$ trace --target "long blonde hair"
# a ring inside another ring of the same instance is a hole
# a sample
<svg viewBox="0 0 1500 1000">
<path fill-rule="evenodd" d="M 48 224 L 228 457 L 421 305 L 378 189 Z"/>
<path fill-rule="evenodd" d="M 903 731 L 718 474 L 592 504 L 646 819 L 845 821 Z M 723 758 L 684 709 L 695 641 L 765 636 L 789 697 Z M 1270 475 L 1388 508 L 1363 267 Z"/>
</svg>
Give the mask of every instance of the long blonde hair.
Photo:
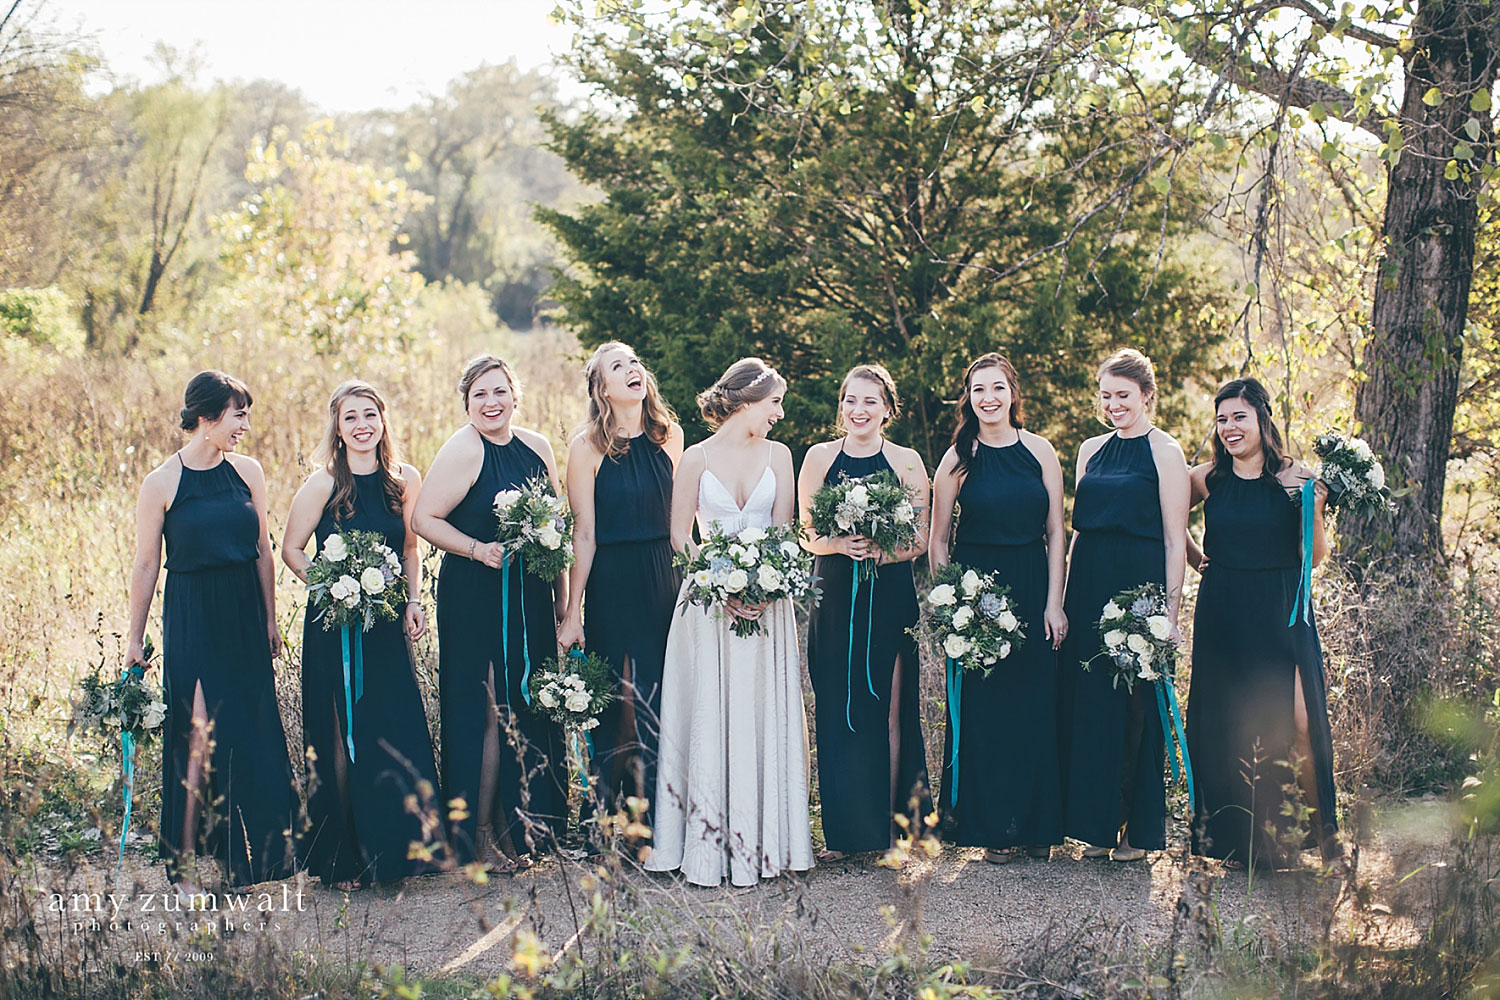
<svg viewBox="0 0 1500 1000">
<path fill-rule="evenodd" d="M 353 397 L 367 398 L 373 402 L 380 415 L 382 426 L 381 438 L 376 447 L 376 470 L 388 510 L 399 514 L 403 509 L 405 483 L 401 472 L 399 454 L 387 416 L 385 401 L 374 387 L 360 380 L 350 380 L 340 385 L 331 396 L 328 404 L 329 418 L 325 434 L 314 454 L 314 461 L 321 461 L 334 479 L 335 487 L 327 506 L 333 511 L 335 520 L 342 520 L 354 514 L 355 483 L 343 439 L 339 432 L 341 408 L 344 402 Z"/>
<path fill-rule="evenodd" d="M 589 394 L 589 404 L 584 433 L 586 438 L 602 456 L 617 459 L 629 451 L 629 438 L 619 435 L 620 426 L 612 405 L 604 391 L 604 375 L 600 361 L 607 352 L 621 350 L 634 354 L 633 349 L 622 342 L 612 341 L 599 345 L 586 363 L 584 368 Z M 647 439 L 659 447 L 667 441 L 676 418 L 674 412 L 662 398 L 655 375 L 643 365 L 646 392 L 642 404 L 642 428 Z"/>
</svg>

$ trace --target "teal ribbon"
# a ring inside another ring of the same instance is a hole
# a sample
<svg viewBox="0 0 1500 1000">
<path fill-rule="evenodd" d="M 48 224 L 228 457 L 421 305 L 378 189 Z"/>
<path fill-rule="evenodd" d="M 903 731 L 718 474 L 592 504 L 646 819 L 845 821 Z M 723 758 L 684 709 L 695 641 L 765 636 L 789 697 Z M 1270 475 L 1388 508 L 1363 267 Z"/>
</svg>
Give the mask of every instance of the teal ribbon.
<svg viewBox="0 0 1500 1000">
<path fill-rule="evenodd" d="M 120 735 L 122 756 L 123 798 L 124 814 L 119 844 L 120 851 L 116 870 L 122 869 L 124 852 L 132 815 L 133 801 L 133 783 L 135 768 L 136 745 L 133 733 L 123 729 Z M 122 682 L 132 674 L 138 679 L 143 678 L 144 672 L 139 665 L 133 665 L 122 672 Z"/>
<path fill-rule="evenodd" d="M 346 625 L 341 628 L 342 659 L 346 713 L 346 744 L 350 764 L 355 762 L 353 706 L 363 694 L 362 630 L 356 633 L 352 645 L 352 660 L 353 668 L 351 685 L 351 627 Z"/>
<path fill-rule="evenodd" d="M 508 634 L 510 575 L 510 557 L 507 553 L 502 559 L 502 641 L 504 657 L 506 692 L 509 699 L 510 686 L 509 677 L 509 641 Z M 516 557 L 518 574 L 522 576 L 522 591 L 520 596 L 523 657 L 523 675 L 521 683 L 521 692 L 524 703 L 530 707 L 529 679 L 531 671 L 528 645 L 526 637 L 524 579 L 524 564 L 519 553 Z"/>
<path fill-rule="evenodd" d="M 1287 627 L 1295 626 L 1300 606 L 1304 624 L 1310 624 L 1310 612 L 1312 603 L 1311 584 L 1313 565 L 1314 507 L 1315 479 L 1308 479 L 1301 488 L 1302 528 L 1302 559 L 1299 581 Z"/>
<path fill-rule="evenodd" d="M 1155 684 L 1158 707 L 1173 784 L 1181 777 L 1185 777 L 1189 798 L 1189 812 L 1194 811 L 1195 791 L 1190 758 L 1174 684 L 1169 675 L 1164 674 Z M 1177 752 L 1180 748 L 1182 765 L 1179 773 Z"/>
<path fill-rule="evenodd" d="M 863 573 L 860 561 L 852 563 L 852 585 L 847 668 L 846 724 L 851 732 L 855 732 L 852 722 L 852 667 L 853 663 L 855 622 L 860 579 Z M 865 664 L 867 684 L 870 694 L 878 700 L 878 694 L 874 691 L 870 665 L 871 655 L 870 649 L 873 621 L 873 591 L 875 579 L 872 573 L 869 585 L 869 612 L 867 616 L 867 632 L 865 646 Z"/>
<path fill-rule="evenodd" d="M 952 745 L 949 794 L 950 808 L 955 807 L 958 795 L 961 704 L 961 683 L 964 669 L 950 656 L 946 661 L 948 700 L 949 713 L 952 729 Z"/>
</svg>

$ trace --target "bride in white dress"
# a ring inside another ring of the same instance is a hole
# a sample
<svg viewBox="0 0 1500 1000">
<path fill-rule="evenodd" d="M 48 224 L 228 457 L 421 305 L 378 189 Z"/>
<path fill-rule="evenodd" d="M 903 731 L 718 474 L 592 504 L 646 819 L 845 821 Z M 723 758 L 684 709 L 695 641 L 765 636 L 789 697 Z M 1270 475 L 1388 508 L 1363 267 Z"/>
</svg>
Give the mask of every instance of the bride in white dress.
<svg viewBox="0 0 1500 1000">
<path fill-rule="evenodd" d="M 652 871 L 680 870 L 689 883 L 718 887 L 726 875 L 735 886 L 748 886 L 786 871 L 806 871 L 814 866 L 808 807 L 808 749 L 794 606 L 785 600 L 763 607 L 735 606 L 730 613 L 764 620 L 758 635 L 735 637 L 728 618 L 680 600 L 668 638 L 663 677 L 660 755 L 655 801 L 654 849 L 645 866 Z M 692 544 L 691 529 L 695 515 L 703 532 L 716 523 L 731 531 L 793 522 L 795 485 L 791 454 L 784 444 L 766 439 L 782 412 L 786 382 L 759 358 L 736 361 L 697 401 L 715 434 L 685 451 L 675 475 L 671 519 L 672 546 L 679 551 Z"/>
</svg>

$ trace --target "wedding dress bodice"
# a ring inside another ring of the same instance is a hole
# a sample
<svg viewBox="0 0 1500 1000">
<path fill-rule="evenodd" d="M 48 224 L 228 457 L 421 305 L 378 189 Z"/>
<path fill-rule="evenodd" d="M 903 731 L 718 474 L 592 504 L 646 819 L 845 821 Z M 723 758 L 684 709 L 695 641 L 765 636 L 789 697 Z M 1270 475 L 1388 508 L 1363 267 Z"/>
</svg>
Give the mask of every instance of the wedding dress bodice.
<svg viewBox="0 0 1500 1000">
<path fill-rule="evenodd" d="M 735 533 L 747 527 L 769 528 L 773 522 L 773 512 L 776 495 L 776 478 L 769 462 L 742 509 L 735 501 L 728 488 L 707 468 L 699 479 L 698 520 L 700 531 L 705 537 L 715 523 L 728 533 Z"/>
</svg>

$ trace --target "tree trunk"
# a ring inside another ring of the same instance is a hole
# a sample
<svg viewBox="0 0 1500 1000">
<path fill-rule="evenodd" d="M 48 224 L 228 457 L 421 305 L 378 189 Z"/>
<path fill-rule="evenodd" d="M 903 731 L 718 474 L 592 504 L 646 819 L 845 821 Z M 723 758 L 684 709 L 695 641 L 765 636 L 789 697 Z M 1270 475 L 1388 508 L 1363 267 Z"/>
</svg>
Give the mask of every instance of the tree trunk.
<svg viewBox="0 0 1500 1000">
<path fill-rule="evenodd" d="M 1392 567 L 1442 560 L 1441 515 L 1477 232 L 1479 171 L 1493 140 L 1491 114 L 1469 110 L 1475 91 L 1489 91 L 1495 79 L 1489 34 L 1491 15 L 1476 4 L 1427 1 L 1419 11 L 1411 31 L 1415 47 L 1406 60 L 1406 83 L 1400 115 L 1404 149 L 1389 173 L 1383 233 L 1384 257 L 1374 291 L 1371 338 L 1361 362 L 1366 377 L 1356 392 L 1355 414 L 1371 447 L 1387 460 L 1388 481 L 1393 488 L 1409 487 L 1410 494 L 1399 499 L 1394 520 L 1376 515 L 1348 525 L 1346 541 L 1356 560 L 1366 566 L 1388 561 Z M 1449 181 L 1443 175 L 1460 139 L 1473 149 L 1471 158 L 1457 161 L 1460 177 Z M 1433 86 L 1443 93 L 1442 103 L 1430 107 L 1423 99 Z M 1476 139 L 1463 131 L 1471 116 L 1480 128 Z"/>
</svg>

